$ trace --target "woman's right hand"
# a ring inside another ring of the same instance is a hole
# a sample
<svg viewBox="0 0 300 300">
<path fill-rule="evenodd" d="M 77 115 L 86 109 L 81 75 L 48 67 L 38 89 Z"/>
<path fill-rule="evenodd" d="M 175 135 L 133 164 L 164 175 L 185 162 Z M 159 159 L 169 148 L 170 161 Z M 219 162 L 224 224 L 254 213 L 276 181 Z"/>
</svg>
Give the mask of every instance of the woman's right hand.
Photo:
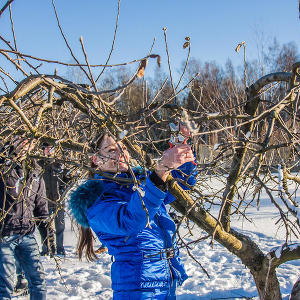
<svg viewBox="0 0 300 300">
<path fill-rule="evenodd" d="M 155 169 L 156 174 L 165 182 L 167 178 L 171 171 L 171 170 L 176 169 L 182 165 L 187 162 L 193 162 L 195 159 L 193 152 L 190 145 L 186 144 L 178 144 L 171 148 L 170 148 L 163 152 L 163 154 L 160 160 L 159 160 Z"/>
</svg>

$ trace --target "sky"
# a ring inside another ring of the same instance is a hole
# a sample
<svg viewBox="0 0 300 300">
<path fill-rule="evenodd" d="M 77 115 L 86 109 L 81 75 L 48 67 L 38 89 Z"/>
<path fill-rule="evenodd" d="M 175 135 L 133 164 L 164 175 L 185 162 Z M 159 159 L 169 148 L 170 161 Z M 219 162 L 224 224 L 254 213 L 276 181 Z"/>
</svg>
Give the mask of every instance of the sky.
<svg viewBox="0 0 300 300">
<path fill-rule="evenodd" d="M 111 64 L 122 63 L 141 58 L 147 55 L 155 37 L 156 41 L 152 52 L 161 56 L 163 69 L 166 73 L 168 69 L 163 27 L 167 28 L 167 37 L 171 66 L 174 74 L 178 74 L 187 53 L 187 49 L 183 49 L 186 35 L 190 37 L 191 43 L 191 56 L 203 62 L 213 61 L 222 66 L 230 58 L 235 66 L 242 65 L 243 59 L 243 52 L 237 53 L 234 50 L 238 43 L 245 41 L 248 60 L 257 58 L 257 47 L 262 45 L 266 47 L 275 37 L 281 45 L 293 41 L 299 48 L 300 36 L 300 22 L 298 8 L 299 0 L 254 0 L 250 1 L 242 0 L 191 0 L 187 1 L 177 0 L 121 0 L 119 21 L 114 51 L 110 60 Z M 56 0 L 55 4 L 62 28 L 71 47 L 76 57 L 84 64 L 84 59 L 79 40 L 82 36 L 90 64 L 104 64 L 111 49 L 116 21 L 118 4 L 118 0 Z M 51 0 L 14 0 L 12 4 L 12 10 L 15 33 L 18 50 L 23 53 L 39 57 L 67 62 L 72 60 L 70 53 L 59 31 Z M 8 8 L 0 18 L 0 35 L 13 43 Z M 64 76 L 66 71 L 64 67 L 44 64 L 39 72 L 53 74 L 56 67 L 59 75 Z M 7 61 L 0 57 L 0 66 L 7 70 Z M 0 48 L 8 48 L 0 40 Z M 155 63 L 150 61 L 148 66 L 155 66 Z M 0 8 L 7 2 L 1 1 Z"/>
</svg>

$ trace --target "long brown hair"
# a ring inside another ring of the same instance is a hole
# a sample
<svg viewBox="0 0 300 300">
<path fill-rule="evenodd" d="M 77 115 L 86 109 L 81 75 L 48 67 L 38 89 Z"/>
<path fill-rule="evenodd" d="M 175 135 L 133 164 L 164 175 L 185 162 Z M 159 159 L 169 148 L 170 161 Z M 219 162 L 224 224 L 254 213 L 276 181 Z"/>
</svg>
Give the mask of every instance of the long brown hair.
<svg viewBox="0 0 300 300">
<path fill-rule="evenodd" d="M 80 226 L 79 233 L 79 239 L 77 247 L 77 250 L 79 258 L 81 261 L 83 254 L 85 248 L 85 256 L 87 260 L 91 262 L 97 260 L 97 256 L 95 252 L 94 253 L 93 242 L 95 238 L 92 232 L 91 228 L 87 228 Z"/>
<path fill-rule="evenodd" d="M 85 254 L 85 256 L 88 261 L 94 261 L 98 258 L 95 252 L 94 253 L 93 242 L 95 239 L 94 235 L 91 229 L 92 228 L 87 228 L 80 226 L 79 231 L 79 238 L 77 246 L 77 250 L 80 261 L 81 260 L 83 256 L 83 251 Z M 98 136 L 97 139 L 94 140 L 91 145 L 92 149 L 96 152 L 100 149 L 102 142 L 104 138 L 107 134 L 107 132 L 104 132 Z M 98 167 L 92 162 L 91 161 L 91 165 L 92 169 Z M 89 177 L 93 178 L 95 174 L 94 172 L 90 172 Z"/>
</svg>

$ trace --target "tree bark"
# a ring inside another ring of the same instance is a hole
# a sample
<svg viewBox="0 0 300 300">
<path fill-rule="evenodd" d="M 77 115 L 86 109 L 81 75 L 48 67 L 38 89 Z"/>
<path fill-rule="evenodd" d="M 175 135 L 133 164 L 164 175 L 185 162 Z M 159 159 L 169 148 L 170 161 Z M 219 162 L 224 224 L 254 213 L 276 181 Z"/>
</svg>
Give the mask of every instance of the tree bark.
<svg viewBox="0 0 300 300">
<path fill-rule="evenodd" d="M 282 300 L 279 282 L 277 278 L 276 271 L 273 267 L 270 271 L 268 275 L 268 267 L 264 267 L 259 271 L 261 272 L 257 272 L 251 271 L 251 275 L 252 274 L 258 291 L 259 297 L 260 300 Z"/>
</svg>

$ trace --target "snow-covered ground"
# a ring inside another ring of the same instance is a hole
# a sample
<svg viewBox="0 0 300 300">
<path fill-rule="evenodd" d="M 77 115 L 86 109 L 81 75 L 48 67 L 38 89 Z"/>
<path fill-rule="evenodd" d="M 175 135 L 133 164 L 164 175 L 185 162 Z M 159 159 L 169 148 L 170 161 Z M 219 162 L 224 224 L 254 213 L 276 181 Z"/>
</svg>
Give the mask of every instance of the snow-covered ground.
<svg viewBox="0 0 300 300">
<path fill-rule="evenodd" d="M 178 300 L 208 299 L 258 299 L 256 289 L 250 272 L 241 264 L 240 260 L 215 242 L 213 249 L 209 244 L 208 240 L 195 245 L 191 252 L 194 257 L 198 260 L 208 273 L 210 278 L 204 273 L 196 262 L 188 256 L 185 250 L 181 250 L 181 256 L 187 271 L 190 277 L 183 285 L 177 289 Z M 56 258 L 56 260 L 43 257 L 42 259 L 46 274 L 48 293 L 48 300 L 60 300 L 103 299 L 107 300 L 112 298 L 112 292 L 110 288 L 110 256 L 106 253 L 100 255 L 98 261 L 93 263 L 78 260 L 75 251 L 77 240 L 75 233 L 71 229 L 70 221 L 68 218 L 65 234 L 66 258 L 62 259 Z M 248 235 L 260 246 L 263 251 L 267 252 L 272 248 L 283 244 L 284 240 L 283 232 L 274 229 L 274 223 L 278 220 L 278 215 L 266 198 L 261 200 L 261 204 L 259 212 L 254 207 L 249 210 L 253 223 L 243 220 L 234 220 L 233 225 Z M 293 284 L 300 275 L 300 261 L 296 260 L 285 264 L 277 269 L 283 299 L 287 300 Z M 18 297 L 23 300 L 29 299 L 25 297 Z M 193 239 L 197 238 L 197 229 Z"/>
</svg>

